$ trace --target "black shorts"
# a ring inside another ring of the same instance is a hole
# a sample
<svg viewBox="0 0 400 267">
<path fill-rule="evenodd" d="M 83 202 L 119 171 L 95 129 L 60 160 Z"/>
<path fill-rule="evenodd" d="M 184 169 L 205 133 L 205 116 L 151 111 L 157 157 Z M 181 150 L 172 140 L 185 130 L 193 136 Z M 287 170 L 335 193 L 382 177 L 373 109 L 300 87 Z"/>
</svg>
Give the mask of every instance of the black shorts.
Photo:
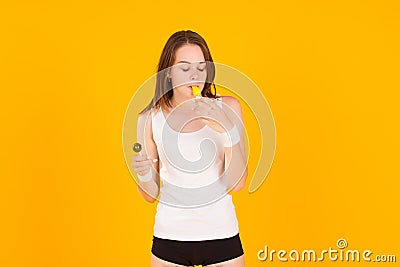
<svg viewBox="0 0 400 267">
<path fill-rule="evenodd" d="M 236 258 L 244 254 L 239 234 L 229 238 L 200 241 L 182 241 L 163 239 L 157 237 L 153 237 L 153 242 L 151 251 L 153 255 L 163 260 L 173 263 L 187 266 L 192 265 L 207 265 L 214 264 Z"/>
</svg>

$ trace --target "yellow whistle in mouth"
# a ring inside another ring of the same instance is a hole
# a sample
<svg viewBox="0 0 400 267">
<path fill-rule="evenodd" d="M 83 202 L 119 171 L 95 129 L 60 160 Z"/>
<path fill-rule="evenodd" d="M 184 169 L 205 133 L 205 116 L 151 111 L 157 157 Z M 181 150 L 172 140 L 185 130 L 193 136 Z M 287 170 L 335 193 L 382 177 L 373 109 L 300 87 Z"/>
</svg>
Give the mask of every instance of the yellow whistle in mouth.
<svg viewBox="0 0 400 267">
<path fill-rule="evenodd" d="M 192 86 L 192 89 L 193 95 L 197 97 L 197 96 L 201 96 L 201 92 L 199 88 L 196 86 Z"/>
</svg>

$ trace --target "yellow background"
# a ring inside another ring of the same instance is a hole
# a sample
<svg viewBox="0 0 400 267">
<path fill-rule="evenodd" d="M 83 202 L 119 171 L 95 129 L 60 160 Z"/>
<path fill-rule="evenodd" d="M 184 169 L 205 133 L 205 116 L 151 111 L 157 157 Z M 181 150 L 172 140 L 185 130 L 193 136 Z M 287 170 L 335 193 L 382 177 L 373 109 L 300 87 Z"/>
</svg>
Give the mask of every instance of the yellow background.
<svg viewBox="0 0 400 267">
<path fill-rule="evenodd" d="M 341 237 L 348 241 L 350 249 L 370 249 L 376 254 L 396 254 L 400 262 L 399 232 L 399 135 L 399 61 L 399 7 L 396 1 L 342 1 L 335 1 L 150 1 L 109 1 L 105 3 L 97 1 L 23 1 L 2 3 L 0 7 L 1 169 L 0 266 L 148 266 L 155 206 L 141 199 L 123 158 L 121 137 L 124 112 L 135 90 L 156 71 L 157 60 L 168 37 L 177 30 L 191 29 L 201 34 L 207 41 L 215 61 L 237 68 L 256 82 L 267 98 L 275 118 L 277 137 L 277 150 L 272 168 L 264 184 L 253 195 L 242 189 L 234 197 L 247 266 L 283 265 L 288 263 L 258 261 L 256 253 L 266 245 L 273 249 L 320 249 L 336 248 L 336 240 Z M 358 264 L 325 261 L 321 265 L 361 266 Z M 250 175 L 255 166 L 250 161 Z M 295 263 L 312 266 L 317 263 Z"/>
</svg>

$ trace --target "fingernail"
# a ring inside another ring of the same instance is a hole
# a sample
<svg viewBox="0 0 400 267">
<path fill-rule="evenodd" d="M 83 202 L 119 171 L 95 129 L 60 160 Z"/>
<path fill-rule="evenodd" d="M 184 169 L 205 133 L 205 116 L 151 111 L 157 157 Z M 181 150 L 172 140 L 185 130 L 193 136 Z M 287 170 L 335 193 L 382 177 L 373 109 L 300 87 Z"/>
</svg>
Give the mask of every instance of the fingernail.
<svg viewBox="0 0 400 267">
<path fill-rule="evenodd" d="M 151 161 L 156 162 L 158 161 L 158 159 L 154 159 Z"/>
</svg>

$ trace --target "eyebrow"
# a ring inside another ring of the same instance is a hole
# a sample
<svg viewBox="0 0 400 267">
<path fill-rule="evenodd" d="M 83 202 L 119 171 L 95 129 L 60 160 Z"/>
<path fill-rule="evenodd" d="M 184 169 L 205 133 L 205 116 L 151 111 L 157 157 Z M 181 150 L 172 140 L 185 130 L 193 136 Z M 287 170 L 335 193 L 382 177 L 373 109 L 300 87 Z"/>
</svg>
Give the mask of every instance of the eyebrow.
<svg viewBox="0 0 400 267">
<path fill-rule="evenodd" d="M 191 62 L 185 61 L 180 61 L 176 63 L 186 63 L 191 64 Z M 201 61 L 198 63 L 206 63 L 206 61 Z"/>
</svg>

